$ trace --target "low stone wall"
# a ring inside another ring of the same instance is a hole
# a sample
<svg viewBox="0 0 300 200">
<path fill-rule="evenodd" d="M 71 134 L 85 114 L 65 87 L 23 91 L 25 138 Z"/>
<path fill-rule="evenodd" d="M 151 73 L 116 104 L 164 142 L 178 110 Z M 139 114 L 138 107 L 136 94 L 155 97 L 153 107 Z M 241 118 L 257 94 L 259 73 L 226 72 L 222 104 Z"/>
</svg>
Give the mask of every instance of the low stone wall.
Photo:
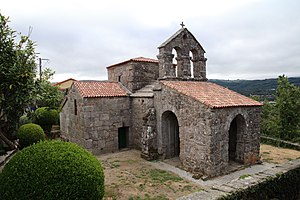
<svg viewBox="0 0 300 200">
<path fill-rule="evenodd" d="M 280 147 L 288 148 L 300 151 L 300 144 L 296 143 L 289 142 L 284 140 L 274 138 L 267 136 L 261 136 L 261 142 L 267 144 L 274 145 Z"/>
<path fill-rule="evenodd" d="M 300 199 L 300 159 L 296 159 L 298 160 L 291 161 L 278 167 L 278 169 L 272 172 L 271 171 L 272 175 L 268 176 L 262 180 L 258 180 L 256 184 L 246 188 L 235 191 L 228 195 L 218 198 L 218 200 L 226 200 L 241 199 L 245 200 L 260 199 L 289 199 L 293 200 Z M 269 173 L 263 173 L 267 175 Z"/>
<path fill-rule="evenodd" d="M 300 183 L 300 158 L 283 164 L 262 163 L 261 165 L 255 165 L 232 173 L 227 175 L 218 177 L 211 180 L 204 181 L 202 180 L 196 180 L 192 179 L 192 181 L 206 187 L 203 191 L 193 193 L 189 195 L 179 198 L 179 200 L 196 200 L 200 199 L 207 200 L 231 200 L 235 199 L 244 200 L 254 200 L 259 199 L 263 200 L 274 199 L 299 199 Z"/>
</svg>

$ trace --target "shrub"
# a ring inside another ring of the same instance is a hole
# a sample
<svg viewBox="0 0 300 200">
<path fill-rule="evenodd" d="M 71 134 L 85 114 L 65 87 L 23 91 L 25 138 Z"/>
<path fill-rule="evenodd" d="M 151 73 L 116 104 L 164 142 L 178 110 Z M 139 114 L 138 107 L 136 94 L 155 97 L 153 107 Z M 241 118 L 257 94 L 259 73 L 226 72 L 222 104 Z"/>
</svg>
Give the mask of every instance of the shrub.
<svg viewBox="0 0 300 200">
<path fill-rule="evenodd" d="M 1 199 L 16 199 L 20 200 L 24 199 L 40 199 L 47 200 L 51 199 L 55 200 L 74 199 L 84 199 L 95 200 L 102 199 L 104 192 L 104 176 L 102 166 L 95 156 L 81 147 L 73 143 L 51 140 L 53 141 L 43 141 L 25 148 L 17 153 L 5 166 L 2 172 L 0 182 L 0 193 Z"/>
<path fill-rule="evenodd" d="M 41 107 L 43 108 L 38 108 L 35 112 L 33 116 L 33 122 L 40 125 L 48 136 L 50 136 L 51 129 L 53 124 L 58 124 L 59 119 L 59 115 L 57 111 L 53 109 L 51 109 L 47 107 Z"/>
<path fill-rule="evenodd" d="M 19 120 L 19 124 L 20 126 L 26 124 L 31 123 L 31 121 L 27 116 L 23 115 L 24 116 L 21 116 Z"/>
<path fill-rule="evenodd" d="M 45 140 L 46 136 L 43 130 L 39 125 L 31 123 L 27 124 L 25 124 L 21 126 L 18 130 L 17 134 L 17 138 L 19 139 L 20 146 L 23 148 L 29 146 L 42 140 Z"/>
</svg>

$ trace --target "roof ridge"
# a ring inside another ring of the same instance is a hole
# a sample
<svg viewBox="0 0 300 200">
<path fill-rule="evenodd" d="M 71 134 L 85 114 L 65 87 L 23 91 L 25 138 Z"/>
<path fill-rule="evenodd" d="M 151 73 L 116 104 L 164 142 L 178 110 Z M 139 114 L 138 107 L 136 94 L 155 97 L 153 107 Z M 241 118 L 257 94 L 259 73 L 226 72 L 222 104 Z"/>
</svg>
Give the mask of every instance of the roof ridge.
<svg viewBox="0 0 300 200">
<path fill-rule="evenodd" d="M 53 86 L 55 86 L 63 83 L 71 80 L 75 81 L 79 81 L 78 80 L 71 78 L 69 78 L 65 80 L 59 82 L 53 83 Z"/>
<path fill-rule="evenodd" d="M 205 54 L 205 51 L 201 44 L 199 42 L 191 32 L 186 28 L 181 28 L 177 31 L 170 37 L 159 46 L 158 49 L 162 48 L 169 44 L 171 42 L 182 33 L 184 32 L 186 35 L 186 33 L 192 36 L 192 37 L 196 42 L 199 46 L 200 47 L 201 47 Z"/>
<path fill-rule="evenodd" d="M 99 83 L 103 82 L 106 82 L 111 83 L 109 82 L 113 83 L 116 81 L 104 80 L 80 80 L 76 82 L 84 83 L 88 83 L 97 82 L 95 83 L 101 82 Z"/>
<path fill-rule="evenodd" d="M 154 63 L 158 63 L 158 60 L 157 59 L 142 57 L 141 55 L 140 57 L 132 58 L 129 59 L 115 64 L 111 65 L 105 68 L 107 68 L 107 69 L 118 66 L 124 64 L 128 63 L 129 62 L 135 61 L 136 62 L 143 62 Z"/>
</svg>

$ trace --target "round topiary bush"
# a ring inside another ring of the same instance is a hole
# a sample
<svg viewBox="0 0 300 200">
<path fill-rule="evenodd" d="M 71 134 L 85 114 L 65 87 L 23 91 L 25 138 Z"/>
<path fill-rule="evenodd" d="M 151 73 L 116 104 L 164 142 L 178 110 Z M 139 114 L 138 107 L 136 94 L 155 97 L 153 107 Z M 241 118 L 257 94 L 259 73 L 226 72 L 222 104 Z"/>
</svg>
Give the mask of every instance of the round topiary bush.
<svg viewBox="0 0 300 200">
<path fill-rule="evenodd" d="M 33 118 L 33 122 L 40 125 L 48 136 L 49 136 L 51 131 L 52 125 L 57 124 L 58 124 L 59 117 L 59 113 L 55 110 L 48 107 L 40 107 L 42 108 L 38 108 L 34 113 Z"/>
<path fill-rule="evenodd" d="M 22 149 L 23 148 L 29 146 L 42 140 L 46 140 L 46 136 L 43 130 L 39 125 L 31 123 L 29 123 L 21 126 L 18 130 L 17 135 L 18 140 L 19 138 L 19 143 Z"/>
<path fill-rule="evenodd" d="M 20 200 L 24 199 L 40 199 L 47 200 L 51 199 L 55 200 L 74 199 L 81 199 L 98 200 L 103 198 L 104 192 L 104 176 L 102 166 L 95 156 L 81 147 L 73 143 L 58 141 L 43 141 L 25 148 L 12 157 L 10 161 L 5 166 L 0 177 L 0 195 L 1 199 L 16 199 Z"/>
<path fill-rule="evenodd" d="M 22 116 L 21 116 L 19 120 L 19 124 L 20 126 L 26 124 L 31 123 L 30 119 L 26 116 L 24 115 Z"/>
</svg>

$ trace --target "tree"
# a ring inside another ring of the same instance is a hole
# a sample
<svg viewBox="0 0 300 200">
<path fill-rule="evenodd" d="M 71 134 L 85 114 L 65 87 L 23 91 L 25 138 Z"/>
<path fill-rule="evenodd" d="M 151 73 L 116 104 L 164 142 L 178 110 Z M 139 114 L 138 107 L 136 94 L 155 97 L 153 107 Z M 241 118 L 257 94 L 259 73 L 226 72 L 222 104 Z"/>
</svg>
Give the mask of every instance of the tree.
<svg viewBox="0 0 300 200">
<path fill-rule="evenodd" d="M 53 86 L 50 81 L 53 77 L 54 73 L 51 69 L 47 68 L 43 71 L 41 78 L 36 80 L 36 86 L 35 91 L 33 96 L 33 101 L 35 105 L 35 107 L 39 108 L 42 107 L 48 107 L 52 109 L 58 109 L 64 97 L 64 94 L 60 91 L 59 91 L 57 86 Z"/>
<path fill-rule="evenodd" d="M 275 106 L 275 104 L 271 104 L 268 100 L 265 100 L 263 104 L 261 115 L 261 130 L 262 134 L 268 135 L 276 137 L 279 137 L 279 128 L 278 126 L 279 122 L 279 118 L 277 110 Z"/>
<path fill-rule="evenodd" d="M 19 118 L 23 115 L 25 107 L 27 106 L 34 87 L 34 80 L 36 73 L 36 67 L 35 60 L 36 56 L 34 48 L 34 44 L 29 38 L 29 36 L 23 36 L 19 33 L 17 33 L 8 26 L 9 18 L 4 16 L 0 12 L 0 84 L 1 88 L 0 93 L 0 138 L 12 148 L 17 148 L 10 140 L 14 139 Z"/>
<path fill-rule="evenodd" d="M 287 77 L 283 75 L 284 76 L 279 76 L 275 99 L 274 105 L 267 101 L 265 101 L 262 109 L 261 118 L 262 118 L 261 123 L 261 129 L 263 134 L 269 135 L 283 139 L 295 141 L 300 141 L 300 88 L 290 83 L 289 82 Z"/>
<path fill-rule="evenodd" d="M 279 76 L 278 81 L 277 93 L 276 98 L 276 106 L 278 111 L 279 121 L 279 130 L 280 138 L 287 139 L 289 139 L 297 137 L 297 133 L 300 127 L 300 88 L 292 84 L 290 84 L 287 77 L 283 75 L 284 76 Z"/>
</svg>

